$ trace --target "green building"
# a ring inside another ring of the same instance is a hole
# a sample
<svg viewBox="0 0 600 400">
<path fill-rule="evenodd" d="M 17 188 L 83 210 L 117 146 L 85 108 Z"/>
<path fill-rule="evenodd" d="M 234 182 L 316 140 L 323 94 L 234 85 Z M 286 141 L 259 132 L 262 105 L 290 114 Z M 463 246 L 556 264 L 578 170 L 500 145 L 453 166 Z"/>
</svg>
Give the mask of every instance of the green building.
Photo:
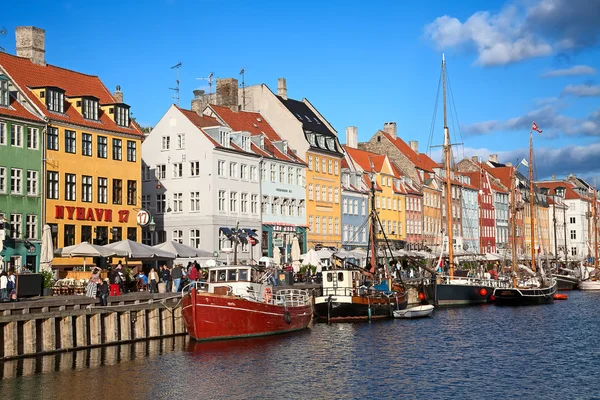
<svg viewBox="0 0 600 400">
<path fill-rule="evenodd" d="M 41 245 L 43 190 L 43 175 L 42 160 L 44 152 L 43 140 L 44 120 L 38 116 L 36 108 L 26 102 L 24 96 L 18 94 L 18 90 L 0 66 L 0 247 L 1 265 L 6 270 L 28 266 L 30 270 L 38 271 Z"/>
</svg>

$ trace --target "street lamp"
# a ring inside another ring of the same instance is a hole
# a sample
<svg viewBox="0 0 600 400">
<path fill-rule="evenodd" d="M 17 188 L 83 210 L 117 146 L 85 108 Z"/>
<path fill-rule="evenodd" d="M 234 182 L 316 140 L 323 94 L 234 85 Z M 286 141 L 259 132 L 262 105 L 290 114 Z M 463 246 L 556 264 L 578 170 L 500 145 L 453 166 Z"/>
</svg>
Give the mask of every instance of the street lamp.
<svg viewBox="0 0 600 400">
<path fill-rule="evenodd" d="M 155 224 L 154 219 L 152 215 L 151 220 L 148 224 L 149 232 L 150 232 L 151 246 L 153 245 L 153 238 L 156 227 L 156 222 Z"/>
</svg>

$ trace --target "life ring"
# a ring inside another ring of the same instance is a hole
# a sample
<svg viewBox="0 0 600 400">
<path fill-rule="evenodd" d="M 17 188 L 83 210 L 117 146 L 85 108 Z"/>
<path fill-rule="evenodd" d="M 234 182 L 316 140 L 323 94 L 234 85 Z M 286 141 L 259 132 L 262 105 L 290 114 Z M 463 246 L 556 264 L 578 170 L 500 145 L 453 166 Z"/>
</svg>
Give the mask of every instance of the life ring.
<svg viewBox="0 0 600 400">
<path fill-rule="evenodd" d="M 290 312 L 286 310 L 284 313 L 284 319 L 285 321 L 288 325 L 291 324 L 292 321 Z"/>
<path fill-rule="evenodd" d="M 264 302 L 266 303 L 270 303 L 272 298 L 272 291 L 270 287 L 266 287 L 264 290 L 264 296 L 263 294 Z"/>
</svg>

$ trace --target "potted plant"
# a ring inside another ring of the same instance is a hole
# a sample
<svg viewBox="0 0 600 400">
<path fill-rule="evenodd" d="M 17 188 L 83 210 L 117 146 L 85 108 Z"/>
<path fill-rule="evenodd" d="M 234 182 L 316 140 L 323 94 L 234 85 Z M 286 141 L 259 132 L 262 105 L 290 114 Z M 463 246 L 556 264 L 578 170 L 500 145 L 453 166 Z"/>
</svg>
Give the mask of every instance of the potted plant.
<svg viewBox="0 0 600 400">
<path fill-rule="evenodd" d="M 43 277 L 43 296 L 52 296 L 52 288 L 54 284 L 54 275 L 53 271 L 42 271 L 41 273 Z"/>
</svg>

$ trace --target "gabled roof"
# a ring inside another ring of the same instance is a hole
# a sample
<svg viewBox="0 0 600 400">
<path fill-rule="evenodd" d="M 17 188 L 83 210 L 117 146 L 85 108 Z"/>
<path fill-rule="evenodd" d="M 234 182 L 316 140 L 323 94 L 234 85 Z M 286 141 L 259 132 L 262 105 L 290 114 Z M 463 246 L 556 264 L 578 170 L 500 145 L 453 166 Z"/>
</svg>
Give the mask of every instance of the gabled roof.
<svg viewBox="0 0 600 400">
<path fill-rule="evenodd" d="M 15 97 L 11 94 L 9 97 L 9 103 L 8 107 L 0 107 L 0 115 L 22 119 L 25 119 L 34 122 L 43 123 L 44 121 L 39 117 L 28 110 L 20 103 L 19 103 Z"/>
<path fill-rule="evenodd" d="M 462 186 L 469 189 L 478 191 L 480 186 L 480 181 L 481 175 L 479 172 L 475 171 L 469 171 L 467 172 L 456 172 L 456 175 L 457 174 L 470 177 L 470 183 L 462 183 Z"/>
<path fill-rule="evenodd" d="M 216 118 L 198 114 L 194 111 L 183 109 L 175 105 L 176 108 L 184 115 L 196 126 L 199 128 L 212 127 L 219 126 L 223 126 Z"/>
<path fill-rule="evenodd" d="M 573 189 L 575 185 L 569 182 L 559 181 L 544 181 L 540 182 L 535 182 L 536 186 L 540 188 L 545 188 L 549 189 L 548 194 L 552 195 L 556 195 L 556 189 L 560 187 L 566 188 L 565 197 L 566 200 L 582 200 L 587 201 L 587 199 L 581 196 Z"/>
<path fill-rule="evenodd" d="M 351 158 L 351 159 L 361 167 L 363 171 L 368 172 L 376 172 L 380 173 L 385 160 L 386 156 L 362 150 L 355 149 L 351 147 L 345 145 L 344 148 L 346 152 Z"/>
<path fill-rule="evenodd" d="M 65 91 L 65 97 L 71 97 L 92 96 L 98 98 L 100 105 L 116 104 L 116 100 L 97 76 L 89 75 L 48 64 L 44 66 L 32 63 L 28 58 L 18 57 L 0 51 L 0 67 L 4 69 L 11 79 L 23 90 L 38 87 L 57 87 Z M 136 124 L 131 121 L 129 127 L 118 126 L 103 110 L 98 110 L 98 121 L 85 119 L 67 100 L 64 105 L 64 114 L 49 111 L 46 106 L 32 93 L 23 93 L 51 120 L 58 121 L 92 128 L 144 136 Z"/>
<path fill-rule="evenodd" d="M 509 188 L 512 186 L 511 183 L 513 167 L 501 166 L 503 167 L 487 168 L 486 169 L 491 175 L 500 180 L 500 181 L 504 186 Z"/>
<path fill-rule="evenodd" d="M 282 103 L 302 124 L 305 131 L 310 131 L 335 136 L 335 132 L 331 131 L 320 117 L 313 112 L 308 105 L 301 101 L 288 98 L 285 99 L 280 96 L 276 96 Z"/>
<path fill-rule="evenodd" d="M 380 130 L 377 134 L 383 135 L 401 152 L 414 164 L 416 168 L 429 172 L 434 172 L 433 169 L 439 167 L 439 164 L 434 162 L 430 157 L 425 154 L 416 152 L 407 144 L 399 137 L 393 137 L 388 133 Z"/>
</svg>

